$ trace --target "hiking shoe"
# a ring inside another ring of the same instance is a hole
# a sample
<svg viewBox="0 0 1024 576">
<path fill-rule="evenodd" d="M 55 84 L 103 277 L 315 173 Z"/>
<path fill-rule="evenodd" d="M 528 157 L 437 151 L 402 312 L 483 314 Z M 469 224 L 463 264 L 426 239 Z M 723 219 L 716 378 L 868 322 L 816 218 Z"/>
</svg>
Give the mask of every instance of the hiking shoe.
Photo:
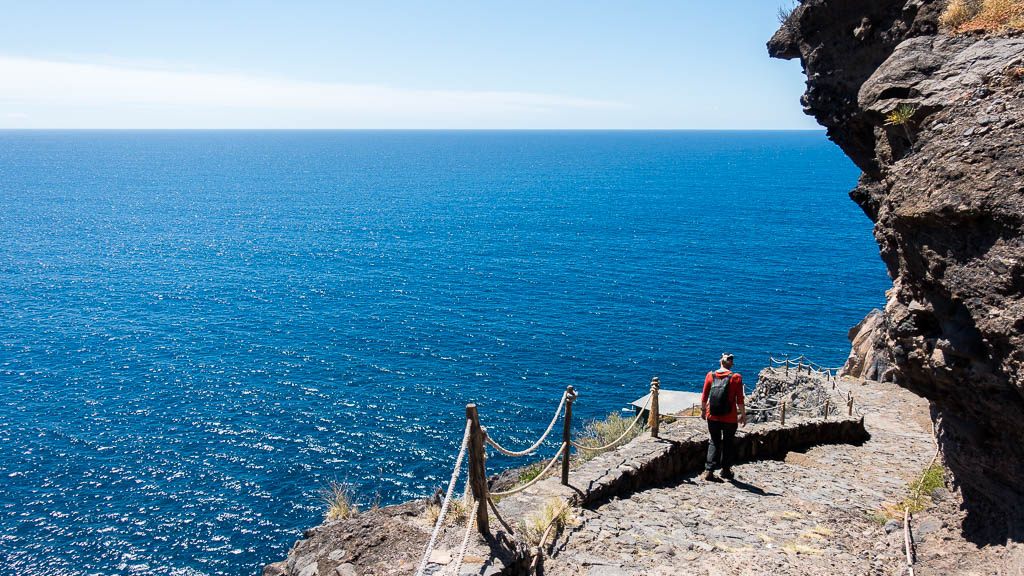
<svg viewBox="0 0 1024 576">
<path fill-rule="evenodd" d="M 703 480 L 708 481 L 715 481 L 716 479 L 713 471 L 711 470 L 706 470 L 702 476 L 701 476 Z"/>
<path fill-rule="evenodd" d="M 726 468 L 721 470 L 720 475 L 721 478 L 726 480 L 730 480 L 734 478 L 734 474 L 732 473 L 731 469 Z"/>
</svg>

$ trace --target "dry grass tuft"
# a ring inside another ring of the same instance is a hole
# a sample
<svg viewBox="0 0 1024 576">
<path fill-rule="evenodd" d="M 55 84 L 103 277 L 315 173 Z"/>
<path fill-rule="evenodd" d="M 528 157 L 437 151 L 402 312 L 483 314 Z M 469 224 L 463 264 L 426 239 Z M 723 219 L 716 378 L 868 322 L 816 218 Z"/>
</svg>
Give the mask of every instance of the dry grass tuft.
<svg viewBox="0 0 1024 576">
<path fill-rule="evenodd" d="M 1024 28 L 1024 0 L 950 0 L 940 18 L 940 23 L 949 30 L 955 33 L 959 33 L 979 31 L 984 32 L 1003 32 L 1010 28 Z"/>
<path fill-rule="evenodd" d="M 528 517 L 520 523 L 520 531 L 528 542 L 535 546 L 540 544 L 540 540 L 549 525 L 554 524 L 553 531 L 557 532 L 566 526 L 575 525 L 576 520 L 571 511 L 571 507 L 566 505 L 564 501 L 556 497 L 547 501 L 541 511 Z"/>
<path fill-rule="evenodd" d="M 463 497 L 459 498 L 453 498 L 449 504 L 445 520 L 445 525 L 452 525 L 460 522 L 466 519 L 470 512 L 471 503 Z M 427 521 L 431 526 L 435 525 L 440 514 L 441 506 L 434 504 L 428 504 L 425 509 Z"/>
<path fill-rule="evenodd" d="M 336 480 L 331 480 L 321 491 L 321 500 L 326 504 L 325 519 L 329 521 L 338 520 L 349 518 L 358 514 L 359 510 L 358 506 L 355 501 L 355 495 L 353 487 L 346 483 L 340 482 Z"/>
<path fill-rule="evenodd" d="M 582 434 L 577 441 L 581 444 L 592 446 L 603 446 L 613 441 L 625 433 L 634 420 L 635 416 L 625 418 L 618 412 L 608 413 L 605 419 L 588 421 L 584 426 Z M 618 445 L 624 444 L 638 436 L 646 429 L 645 422 L 639 422 Z M 588 451 L 580 450 L 576 453 L 580 462 L 588 460 L 606 451 L 614 450 L 615 446 L 604 451 Z"/>
</svg>

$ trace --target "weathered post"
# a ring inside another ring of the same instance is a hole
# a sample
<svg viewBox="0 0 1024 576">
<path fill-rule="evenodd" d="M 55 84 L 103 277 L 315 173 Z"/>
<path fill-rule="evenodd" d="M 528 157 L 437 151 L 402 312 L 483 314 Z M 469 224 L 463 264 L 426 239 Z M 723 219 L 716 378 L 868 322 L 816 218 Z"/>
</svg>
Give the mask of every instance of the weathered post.
<svg viewBox="0 0 1024 576">
<path fill-rule="evenodd" d="M 790 359 L 789 354 L 786 355 L 785 366 L 785 372 L 787 376 L 788 376 L 790 364 Z"/>
<path fill-rule="evenodd" d="M 824 408 L 824 419 L 827 420 L 829 414 L 830 406 L 830 399 L 826 399 L 825 405 Z"/>
<path fill-rule="evenodd" d="M 566 392 L 566 400 L 563 427 L 563 440 L 564 448 L 562 456 L 561 484 L 568 486 L 568 481 L 571 443 L 572 406 L 577 395 L 572 385 L 568 385 Z"/>
<path fill-rule="evenodd" d="M 852 416 L 853 404 L 854 402 L 852 396 L 848 399 L 848 416 Z"/>
<path fill-rule="evenodd" d="M 803 361 L 802 359 L 798 362 L 797 369 L 797 374 L 799 375 L 803 370 Z"/>
<path fill-rule="evenodd" d="M 652 380 L 650 388 L 651 400 L 649 418 L 650 435 L 653 439 L 658 437 L 660 416 L 659 407 L 659 397 L 660 383 L 659 379 L 656 375 Z"/>
<path fill-rule="evenodd" d="M 484 458 L 485 458 L 485 444 L 483 431 L 480 426 L 476 404 L 466 404 L 466 416 L 471 422 L 468 448 L 469 456 L 469 481 L 473 495 L 477 502 L 477 528 L 482 535 L 486 536 L 490 535 L 487 510 L 488 489 Z"/>
<path fill-rule="evenodd" d="M 785 425 L 786 413 L 786 403 L 787 402 L 783 401 L 781 406 L 780 419 L 780 423 L 783 427 Z"/>
</svg>

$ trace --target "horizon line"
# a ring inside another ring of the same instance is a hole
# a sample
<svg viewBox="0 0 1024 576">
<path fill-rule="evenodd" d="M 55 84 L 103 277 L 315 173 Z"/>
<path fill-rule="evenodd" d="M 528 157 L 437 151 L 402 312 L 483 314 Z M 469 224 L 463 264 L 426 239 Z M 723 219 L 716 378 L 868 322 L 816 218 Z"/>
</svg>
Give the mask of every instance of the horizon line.
<svg viewBox="0 0 1024 576">
<path fill-rule="evenodd" d="M 8 128 L 0 127 L 0 132 L 467 132 L 823 132 L 827 130 L 823 127 L 813 128 L 262 128 L 258 127 L 248 128 L 78 128 Z"/>
</svg>

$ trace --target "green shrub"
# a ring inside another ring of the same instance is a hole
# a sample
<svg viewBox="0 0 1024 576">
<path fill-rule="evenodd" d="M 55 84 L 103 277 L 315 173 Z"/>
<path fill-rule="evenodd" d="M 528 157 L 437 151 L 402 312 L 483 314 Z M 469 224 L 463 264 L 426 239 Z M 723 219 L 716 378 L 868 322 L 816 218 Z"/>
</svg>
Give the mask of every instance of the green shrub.
<svg viewBox="0 0 1024 576">
<path fill-rule="evenodd" d="M 912 512 L 916 512 L 924 509 L 931 503 L 931 494 L 938 488 L 944 486 L 943 473 L 944 475 L 944 469 L 942 465 L 938 463 L 934 463 L 925 471 L 921 479 L 910 484 L 909 488 L 911 493 L 904 502 L 904 506 L 909 506 Z"/>
</svg>

